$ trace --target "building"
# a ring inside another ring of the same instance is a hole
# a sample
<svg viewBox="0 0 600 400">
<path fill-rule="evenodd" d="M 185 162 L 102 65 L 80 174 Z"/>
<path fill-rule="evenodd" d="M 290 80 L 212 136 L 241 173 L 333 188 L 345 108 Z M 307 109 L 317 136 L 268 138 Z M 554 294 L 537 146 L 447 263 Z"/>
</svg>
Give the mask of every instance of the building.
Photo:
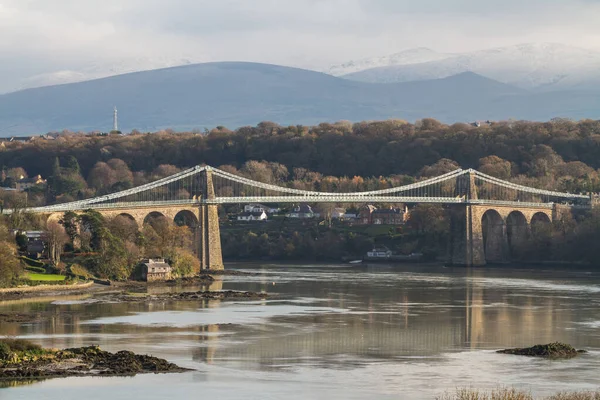
<svg viewBox="0 0 600 400">
<path fill-rule="evenodd" d="M 367 252 L 367 257 L 370 258 L 390 258 L 392 255 L 392 251 L 388 248 L 385 246 L 376 246 L 378 247 L 374 247 L 371 251 Z"/>
<path fill-rule="evenodd" d="M 373 224 L 372 214 L 377 208 L 371 205 L 366 205 L 359 210 L 358 219 L 358 223 L 365 225 L 369 225 Z"/>
<path fill-rule="evenodd" d="M 313 211 L 312 207 L 306 204 L 302 204 L 299 206 L 294 208 L 293 211 L 286 215 L 289 218 L 306 219 L 315 218 L 319 218 L 320 214 Z"/>
<path fill-rule="evenodd" d="M 172 276 L 172 267 L 163 259 L 150 259 L 143 262 L 142 266 L 142 270 L 141 277 L 143 281 L 150 282 L 170 280 Z"/>
<path fill-rule="evenodd" d="M 408 219 L 408 211 L 407 207 L 401 209 L 399 208 L 378 209 L 373 212 L 372 217 L 373 224 L 378 225 L 403 225 Z"/>
<path fill-rule="evenodd" d="M 267 205 L 257 204 L 249 204 L 244 206 L 244 212 L 254 213 L 259 212 L 263 212 L 263 211 L 268 214 L 277 214 L 281 211 L 280 208 L 265 206 Z"/>
<path fill-rule="evenodd" d="M 370 204 L 360 209 L 358 216 L 358 223 L 365 225 L 403 225 L 408 221 L 409 215 L 408 207 L 406 205 L 402 208 L 386 208 L 378 209 Z"/>
<path fill-rule="evenodd" d="M 238 221 L 250 222 L 257 221 L 267 221 L 268 217 L 265 211 L 261 211 L 257 212 L 244 212 L 238 215 L 237 218 Z"/>
<path fill-rule="evenodd" d="M 12 142 L 17 142 L 26 143 L 34 141 L 37 137 L 36 136 L 32 136 L 18 137 L 12 136 L 9 141 Z"/>
<path fill-rule="evenodd" d="M 44 256 L 47 252 L 47 238 L 44 231 L 27 231 L 13 230 L 12 233 L 14 236 L 19 235 L 25 236 L 26 240 L 26 250 L 27 255 L 33 258 L 40 258 Z"/>
<path fill-rule="evenodd" d="M 334 219 L 343 219 L 346 214 L 346 209 L 344 208 L 334 208 L 331 213 L 331 218 Z"/>
<path fill-rule="evenodd" d="M 37 175 L 37 176 L 31 178 L 27 178 L 21 177 L 16 183 L 16 189 L 19 191 L 24 191 L 38 185 L 46 184 L 47 181 L 44 179 L 42 179 L 41 175 Z"/>
</svg>

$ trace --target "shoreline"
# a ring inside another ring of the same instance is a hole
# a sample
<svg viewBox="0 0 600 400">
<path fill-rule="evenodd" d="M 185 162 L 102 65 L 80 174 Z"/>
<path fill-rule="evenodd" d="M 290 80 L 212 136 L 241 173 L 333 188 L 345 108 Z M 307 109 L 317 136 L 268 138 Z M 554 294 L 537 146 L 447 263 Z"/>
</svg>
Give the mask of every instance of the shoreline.
<svg viewBox="0 0 600 400">
<path fill-rule="evenodd" d="M 25 286 L 10 288 L 0 288 L 0 301 L 27 299 L 32 299 L 54 295 L 81 295 L 108 294 L 112 293 L 121 294 L 128 291 L 136 292 L 151 288 L 205 285 L 209 286 L 215 282 L 215 277 L 236 276 L 254 276 L 260 273 L 255 271 L 226 270 L 206 270 L 194 277 L 180 278 L 167 281 L 146 282 L 138 281 L 108 281 L 104 282 L 92 281 L 80 284 L 68 285 L 49 285 Z M 581 272 L 600 272 L 600 268 L 594 268 L 591 264 L 556 261 L 542 262 L 512 263 L 491 263 L 481 267 L 473 267 L 455 266 L 439 261 L 413 263 L 401 262 L 365 262 L 358 264 L 323 262 L 308 263 L 304 262 L 287 260 L 282 262 L 268 262 L 275 265 L 292 266 L 306 265 L 317 267 L 338 266 L 342 265 L 357 270 L 375 265 L 394 267 L 413 265 L 426 268 L 433 267 L 464 269 L 491 269 L 496 270 L 505 268 L 519 270 L 550 270 L 570 272 L 574 271 Z M 241 265 L 265 265 L 265 261 L 235 261 L 227 264 L 237 268 Z"/>
</svg>

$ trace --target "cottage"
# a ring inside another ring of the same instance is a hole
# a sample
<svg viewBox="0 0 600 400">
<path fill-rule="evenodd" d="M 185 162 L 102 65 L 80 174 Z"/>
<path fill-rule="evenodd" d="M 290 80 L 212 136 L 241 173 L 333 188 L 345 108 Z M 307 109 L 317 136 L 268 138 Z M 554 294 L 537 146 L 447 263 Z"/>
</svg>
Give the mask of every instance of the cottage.
<svg viewBox="0 0 600 400">
<path fill-rule="evenodd" d="M 334 219 L 343 219 L 346 214 L 346 209 L 344 208 L 334 208 L 331 213 L 331 218 Z"/>
<path fill-rule="evenodd" d="M 43 231 L 27 231 L 13 230 L 13 235 L 20 234 L 26 236 L 26 249 L 27 255 L 34 258 L 38 258 L 42 257 L 46 254 L 47 246 L 47 237 Z"/>
<path fill-rule="evenodd" d="M 16 189 L 19 191 L 24 191 L 38 185 L 46 184 L 47 181 L 44 179 L 42 179 L 41 175 L 37 175 L 37 176 L 31 178 L 27 178 L 21 177 L 16 183 Z"/>
<path fill-rule="evenodd" d="M 375 210 L 377 210 L 377 208 L 371 205 L 366 205 L 360 209 L 358 216 L 358 223 L 365 225 L 369 225 L 373 223 L 372 215 Z"/>
<path fill-rule="evenodd" d="M 300 206 L 294 208 L 292 212 L 288 214 L 287 215 L 288 218 L 305 219 L 315 218 L 319 218 L 320 214 L 314 212 L 311 206 L 305 204 L 301 204 Z"/>
<path fill-rule="evenodd" d="M 150 259 L 143 262 L 142 268 L 142 272 L 141 277 L 143 281 L 151 282 L 169 280 L 172 276 L 172 267 L 163 259 Z"/>
<path fill-rule="evenodd" d="M 265 211 L 262 211 L 258 212 L 244 212 L 238 215 L 237 220 L 240 221 L 250 222 L 257 221 L 265 221 L 269 218 L 268 217 Z"/>
<path fill-rule="evenodd" d="M 244 206 L 244 212 L 249 212 L 254 213 L 259 212 L 263 212 L 263 211 L 268 214 L 276 214 L 280 212 L 280 208 L 272 207 L 260 204 L 249 204 Z"/>
<path fill-rule="evenodd" d="M 407 221 L 408 217 L 408 208 L 406 207 L 403 209 L 396 208 L 382 209 L 378 209 L 373 212 L 372 217 L 373 224 L 378 225 L 402 225 Z"/>
<path fill-rule="evenodd" d="M 370 258 L 377 258 L 381 259 L 390 258 L 392 255 L 392 251 L 388 248 L 387 247 L 382 245 L 383 246 L 378 246 L 373 248 L 372 250 L 367 253 L 367 257 Z"/>
<path fill-rule="evenodd" d="M 407 205 L 402 208 L 386 208 L 378 209 L 371 205 L 367 205 L 360 210 L 358 217 L 358 222 L 365 225 L 402 225 L 408 220 L 409 214 Z"/>
</svg>

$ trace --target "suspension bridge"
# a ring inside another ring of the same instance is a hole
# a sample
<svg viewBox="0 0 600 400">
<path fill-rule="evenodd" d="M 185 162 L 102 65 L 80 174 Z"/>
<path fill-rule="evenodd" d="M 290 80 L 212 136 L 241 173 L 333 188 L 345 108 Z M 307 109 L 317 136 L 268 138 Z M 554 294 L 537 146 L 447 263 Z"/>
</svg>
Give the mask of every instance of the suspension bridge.
<svg viewBox="0 0 600 400">
<path fill-rule="evenodd" d="M 80 212 L 92 208 L 108 218 L 124 216 L 136 222 L 140 228 L 150 217 L 163 216 L 172 220 L 182 220 L 196 231 L 198 246 L 197 252 L 203 269 L 223 269 L 217 206 L 226 204 L 261 203 L 273 204 L 328 203 L 344 203 L 361 204 L 370 203 L 441 204 L 450 208 L 452 225 L 451 262 L 456 265 L 479 266 L 491 261 L 500 261 L 506 258 L 512 246 L 525 238 L 532 224 L 550 222 L 560 217 L 560 213 L 575 207 L 590 207 L 594 199 L 590 196 L 543 190 L 515 184 L 472 170 L 458 169 L 440 176 L 407 185 L 372 191 L 337 193 L 303 190 L 256 181 L 208 166 L 197 166 L 168 177 L 130 189 L 88 199 L 42 207 L 29 208 L 25 211 L 47 215 L 49 220 L 59 220 L 66 211 Z"/>
</svg>

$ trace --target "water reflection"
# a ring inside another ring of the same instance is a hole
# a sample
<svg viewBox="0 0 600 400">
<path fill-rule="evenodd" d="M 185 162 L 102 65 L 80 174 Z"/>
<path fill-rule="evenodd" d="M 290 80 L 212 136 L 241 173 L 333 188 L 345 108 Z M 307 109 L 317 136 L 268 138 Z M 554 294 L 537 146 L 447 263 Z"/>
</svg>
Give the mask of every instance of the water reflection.
<svg viewBox="0 0 600 400">
<path fill-rule="evenodd" d="M 51 347 L 70 347 L 98 344 L 110 351 L 126 348 L 136 352 L 149 353 L 195 368 L 224 367 L 248 371 L 302 371 L 316 369 L 352 370 L 374 365 L 428 366 L 450 375 L 455 372 L 443 368 L 444 363 L 453 362 L 450 355 L 561 340 L 586 349 L 600 349 L 598 297 L 593 294 L 600 292 L 600 278 L 597 274 L 491 269 L 447 269 L 439 267 L 407 266 L 383 269 L 272 266 L 255 268 L 262 273 L 257 276 L 225 277 L 214 282 L 210 290 L 235 290 L 266 291 L 272 295 L 265 301 L 220 301 L 129 303 L 103 304 L 91 302 L 89 298 L 74 298 L 0 304 L 0 310 L 43 311 L 48 318 L 29 324 L 0 324 L 0 335 L 25 336 Z M 148 293 L 206 289 L 201 287 L 150 287 Z M 578 361 L 579 373 L 587 370 L 586 363 L 596 363 L 594 356 Z M 481 356 L 487 364 L 491 356 Z M 564 372 L 580 378 L 575 372 Z"/>
</svg>

